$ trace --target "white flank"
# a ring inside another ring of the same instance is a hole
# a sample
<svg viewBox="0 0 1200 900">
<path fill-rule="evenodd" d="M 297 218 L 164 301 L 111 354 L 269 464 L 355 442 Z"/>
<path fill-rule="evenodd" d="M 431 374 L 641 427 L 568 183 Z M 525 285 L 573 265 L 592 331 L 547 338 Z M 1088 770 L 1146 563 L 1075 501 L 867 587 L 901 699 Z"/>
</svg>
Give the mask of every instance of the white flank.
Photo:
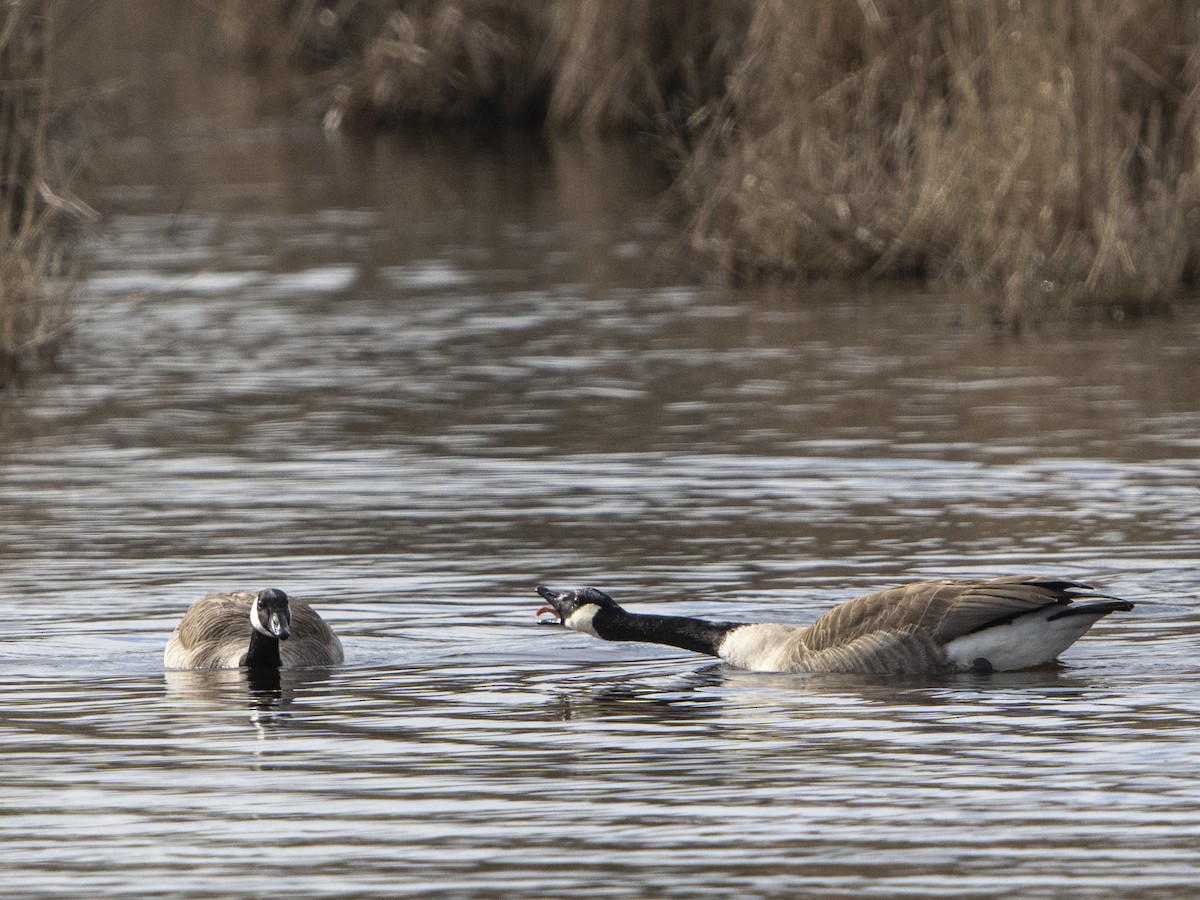
<svg viewBox="0 0 1200 900">
<path fill-rule="evenodd" d="M 595 637 L 600 638 L 593 625 L 593 620 L 599 610 L 598 606 L 593 603 L 588 603 L 572 612 L 562 623 L 566 627 Z"/>
<path fill-rule="evenodd" d="M 948 664 L 963 669 L 971 669 L 976 659 L 987 659 L 994 671 L 1015 671 L 1051 661 L 1081 637 L 1103 614 L 1080 614 L 1047 621 L 1050 616 L 1062 611 L 1062 606 L 1054 605 L 1022 617 L 1008 624 L 993 627 L 949 641 L 945 647 Z"/>
<path fill-rule="evenodd" d="M 730 631 L 719 645 L 717 655 L 732 665 L 752 671 L 773 672 L 789 671 L 798 650 L 799 638 L 806 629 L 802 627 L 777 624 L 750 624 Z"/>
</svg>

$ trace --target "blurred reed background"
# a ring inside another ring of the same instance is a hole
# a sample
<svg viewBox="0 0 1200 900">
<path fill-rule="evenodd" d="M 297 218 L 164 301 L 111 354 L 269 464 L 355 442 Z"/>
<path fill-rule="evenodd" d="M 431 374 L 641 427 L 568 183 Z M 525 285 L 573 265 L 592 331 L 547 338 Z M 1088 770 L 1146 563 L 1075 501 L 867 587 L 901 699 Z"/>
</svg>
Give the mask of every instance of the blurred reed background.
<svg viewBox="0 0 1200 900">
<path fill-rule="evenodd" d="M 246 60 L 299 77 L 296 89 L 323 107 L 329 126 L 368 128 L 522 122 L 592 135 L 627 130 L 648 137 L 672 168 L 689 244 L 736 279 L 839 277 L 878 279 L 917 278 L 967 293 L 1007 320 L 1066 314 L 1118 315 L 1164 308 L 1192 287 L 1196 278 L 1200 191 L 1197 187 L 1200 14 L 1195 4 L 1161 0 L 862 0 L 855 2 L 569 0 L 225 0 L 220 31 Z"/>
<path fill-rule="evenodd" d="M 56 4 L 43 0 L 5 3 L 0 10 L 0 384 L 21 371 L 40 364 L 50 358 L 67 333 L 71 315 L 71 272 L 75 264 L 73 225 L 87 208 L 67 192 L 70 163 L 66 149 L 76 143 L 62 138 L 52 88 L 53 54 Z"/>
<path fill-rule="evenodd" d="M 1197 162 L 1200 131 L 1200 7 L 1172 0 L 893 0 L 803 4 L 771 0 L 222 0 L 215 7 L 220 46 L 277 81 L 330 127 L 369 129 L 444 126 L 523 126 L 594 137 L 623 131 L 646 139 L 673 175 L 682 243 L 704 263 L 739 281 L 794 278 L 915 279 L 962 293 L 1002 322 L 1080 315 L 1109 317 L 1167 309 L 1196 286 L 1200 221 Z M 68 191 L 80 151 L 63 121 L 66 98 L 54 95 L 54 44 L 63 27 L 55 0 L 20 0 L 0 13 L 0 378 L 51 357 L 70 325 L 74 227 L 85 209 Z"/>
</svg>

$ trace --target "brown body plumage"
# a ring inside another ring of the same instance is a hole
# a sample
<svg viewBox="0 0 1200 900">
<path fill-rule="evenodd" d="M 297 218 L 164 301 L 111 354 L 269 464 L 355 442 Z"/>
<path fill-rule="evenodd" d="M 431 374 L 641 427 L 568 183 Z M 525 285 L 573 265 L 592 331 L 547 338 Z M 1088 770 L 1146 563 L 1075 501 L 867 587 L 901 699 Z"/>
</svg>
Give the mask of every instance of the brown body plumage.
<svg viewBox="0 0 1200 900">
<path fill-rule="evenodd" d="M 1026 668 L 993 662 L 982 652 L 970 659 L 955 659 L 956 640 L 994 628 L 1008 628 L 1026 616 L 1045 610 L 1044 617 L 1024 622 L 1045 629 L 1048 616 L 1071 609 L 1072 602 L 1091 588 L 1079 582 L 1021 577 L 1006 577 L 983 581 L 951 580 L 912 583 L 862 596 L 830 610 L 809 627 L 756 625 L 756 629 L 783 628 L 770 650 L 770 669 L 813 672 L 916 673 L 946 668 L 971 668 L 977 659 L 988 659 L 991 668 Z M 1004 646 L 1003 637 L 1021 638 L 1005 654 L 1040 657 L 1045 655 L 1039 646 L 1022 655 L 1020 647 L 1037 635 L 1011 634 L 993 632 L 991 646 Z M 741 651 L 766 635 L 738 630 L 729 636 L 736 641 L 726 652 Z M 1089 621 L 1077 617 L 1078 632 L 1049 658 L 1033 660 L 1028 666 L 1049 660 L 1070 645 L 1096 620 L 1113 609 L 1105 609 Z"/>
<path fill-rule="evenodd" d="M 227 594 L 210 594 L 192 605 L 170 637 L 164 652 L 164 664 L 168 669 L 235 668 L 244 665 L 254 631 L 250 616 L 251 606 L 257 596 L 254 592 L 240 591 Z M 290 613 L 290 633 L 287 639 L 279 642 L 280 665 L 285 668 L 341 664 L 344 658 L 341 642 L 324 620 L 305 602 L 289 598 L 287 602 Z"/>
</svg>

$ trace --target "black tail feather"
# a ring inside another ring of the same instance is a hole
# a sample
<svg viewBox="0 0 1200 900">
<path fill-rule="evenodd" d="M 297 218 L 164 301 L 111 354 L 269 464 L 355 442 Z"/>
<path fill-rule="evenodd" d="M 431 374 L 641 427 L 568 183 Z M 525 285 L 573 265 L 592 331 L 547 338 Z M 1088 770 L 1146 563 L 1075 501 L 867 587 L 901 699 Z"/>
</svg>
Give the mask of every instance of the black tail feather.
<svg viewBox="0 0 1200 900">
<path fill-rule="evenodd" d="M 1135 605 L 1129 601 L 1104 595 L 1089 595 L 1089 601 L 1074 603 L 1067 606 L 1060 611 L 1048 617 L 1045 621 L 1053 621 L 1061 618 L 1079 615 L 1091 615 L 1100 616 L 1119 611 L 1131 611 Z"/>
</svg>

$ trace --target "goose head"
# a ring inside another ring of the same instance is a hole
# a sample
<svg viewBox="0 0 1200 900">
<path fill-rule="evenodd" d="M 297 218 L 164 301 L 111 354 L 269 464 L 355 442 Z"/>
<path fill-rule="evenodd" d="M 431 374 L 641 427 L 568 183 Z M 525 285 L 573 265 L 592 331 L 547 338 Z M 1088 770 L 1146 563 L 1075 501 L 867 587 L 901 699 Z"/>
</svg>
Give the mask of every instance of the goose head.
<svg viewBox="0 0 1200 900">
<path fill-rule="evenodd" d="M 267 637 L 286 641 L 290 633 L 290 613 L 287 594 L 277 589 L 266 589 L 259 592 L 251 606 L 250 617 L 254 630 Z"/>
<path fill-rule="evenodd" d="M 537 615 L 548 612 L 557 616 L 563 626 L 597 637 L 602 637 L 597 631 L 597 617 L 604 619 L 624 611 L 610 596 L 595 588 L 587 587 L 574 591 L 557 592 L 545 586 L 539 586 L 535 589 L 548 603 L 537 611 Z"/>
</svg>

